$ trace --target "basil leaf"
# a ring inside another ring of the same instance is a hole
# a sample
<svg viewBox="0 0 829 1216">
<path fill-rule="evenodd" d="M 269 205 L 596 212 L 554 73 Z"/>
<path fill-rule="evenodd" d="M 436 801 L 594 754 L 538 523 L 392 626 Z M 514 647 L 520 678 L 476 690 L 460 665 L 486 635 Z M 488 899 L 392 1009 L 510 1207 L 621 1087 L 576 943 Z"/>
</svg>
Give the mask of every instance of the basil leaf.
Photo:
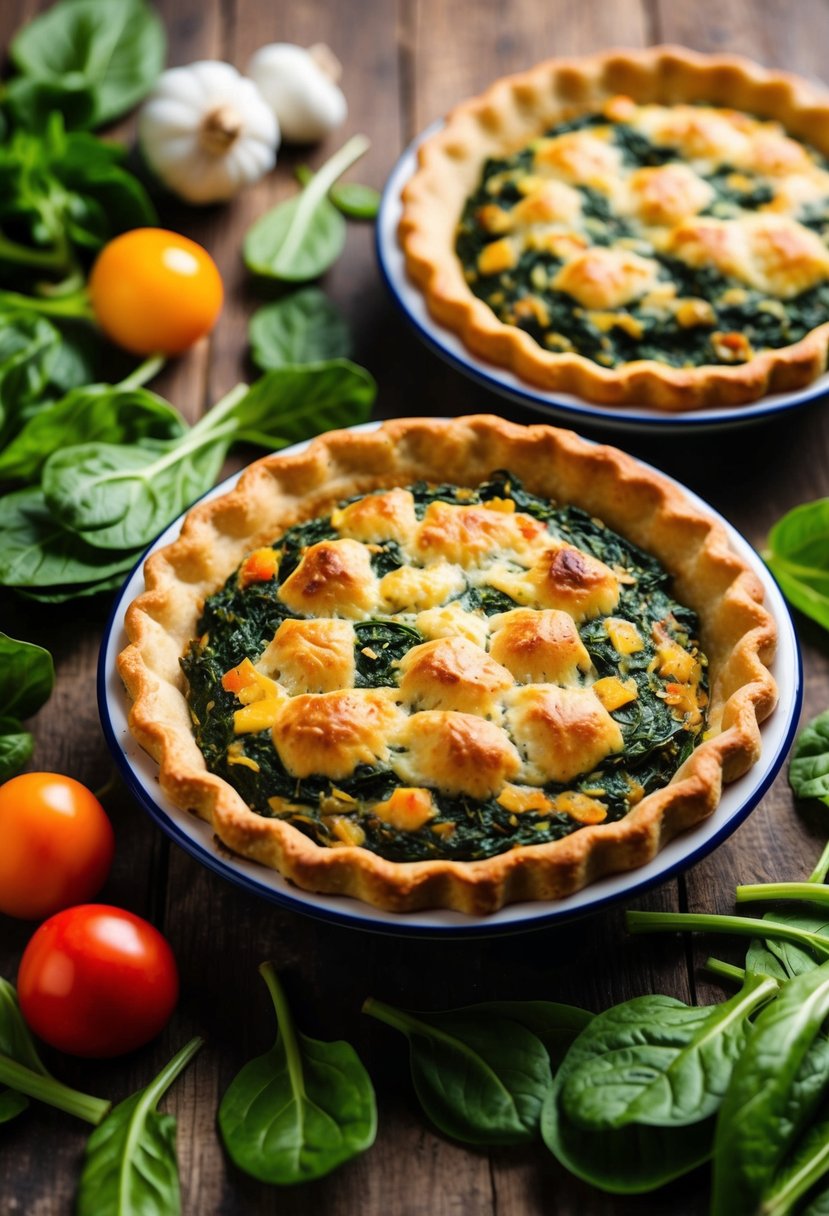
<svg viewBox="0 0 829 1216">
<path fill-rule="evenodd" d="M 798 506 L 783 516 L 774 526 L 769 534 L 763 557 L 790 603 L 796 608 L 829 630 L 829 497 Z"/>
<path fill-rule="evenodd" d="M 286 366 L 267 373 L 254 383 L 233 410 L 238 429 L 236 439 L 276 449 L 339 426 L 349 426 L 367 420 L 376 395 L 376 382 L 364 368 L 343 359 L 303 366 Z"/>
<path fill-rule="evenodd" d="M 224 1146 L 237 1166 L 261 1181 L 285 1185 L 319 1178 L 373 1145 L 376 1132 L 376 1108 L 372 1083 L 353 1047 L 344 1042 L 320 1042 L 296 1031 L 285 997 L 271 963 L 259 967 L 274 1004 L 278 1028 L 276 1043 L 265 1055 L 249 1062 L 235 1077 L 222 1098 L 217 1118 Z"/>
<path fill-rule="evenodd" d="M 48 651 L 38 645 L 14 639 L 0 631 L 0 704 L 4 714 L 20 719 L 25 719 L 35 714 L 51 695 L 54 683 L 54 668 L 51 656 Z"/>
<path fill-rule="evenodd" d="M 353 136 L 313 177 L 298 195 L 281 203 L 254 223 L 244 239 L 244 259 L 252 273 L 287 281 L 306 281 L 324 273 L 340 255 L 345 241 L 345 221 L 326 196 L 334 183 L 368 148 L 368 140 L 362 136 Z"/>
<path fill-rule="evenodd" d="M 36 79 L 61 83 L 68 79 L 92 90 L 94 100 L 93 125 L 101 125 L 114 119 L 137 103 L 151 88 L 164 66 L 166 43 L 163 26 L 157 14 L 141 0 L 63 0 L 22 28 L 11 42 L 10 57 L 21 72 Z"/>
<path fill-rule="evenodd" d="M 541 1108 L 552 1083 L 550 1063 L 545 1045 L 533 1034 L 515 1021 L 479 1012 L 474 1006 L 440 1013 L 411 1013 L 370 998 L 363 1006 L 365 1012 L 402 1032 L 409 1040 L 411 1072 L 415 1090 L 424 1112 L 440 1131 L 457 1140 L 478 1145 L 506 1145 L 532 1141 L 537 1138 Z"/>
<path fill-rule="evenodd" d="M 202 1045 L 201 1038 L 194 1038 L 177 1054 L 148 1086 L 115 1107 L 93 1132 L 88 1141 L 80 1180 L 76 1211 L 78 1216 L 124 1216 L 128 1213 L 144 1216 L 177 1216 L 181 1209 L 176 1146 L 176 1122 L 175 1117 L 157 1112 L 157 1103 Z"/>
<path fill-rule="evenodd" d="M 338 308 L 317 288 L 307 288 L 261 308 L 250 318 L 249 333 L 252 359 L 259 368 L 265 371 L 291 364 L 315 363 L 330 359 L 347 358 L 351 352 L 352 343 L 349 328 Z"/>
<path fill-rule="evenodd" d="M 106 384 L 92 384 L 70 391 L 64 398 L 33 416 L 0 454 L 0 478 L 32 478 L 53 452 L 87 441 L 121 444 L 139 444 L 146 439 L 173 439 L 184 433 L 185 426 L 179 414 L 163 399 L 143 388 L 124 390 Z"/>
<path fill-rule="evenodd" d="M 0 549 L 0 585 L 15 587 L 51 588 L 63 584 L 92 584 L 132 568 L 141 552 L 115 553 L 95 548 L 66 530 L 47 505 L 39 488 L 32 487 L 0 497 L 0 533 L 4 537 Z"/>
<path fill-rule="evenodd" d="M 760 1014 L 745 1049 L 737 1063 L 717 1121 L 713 1179 L 712 1216 L 731 1216 L 735 1211 L 764 1211 L 764 1200 L 785 1160 L 829 1089 L 829 1042 L 821 1032 L 829 1011 L 829 962 L 788 981 L 776 1002 Z"/>
</svg>

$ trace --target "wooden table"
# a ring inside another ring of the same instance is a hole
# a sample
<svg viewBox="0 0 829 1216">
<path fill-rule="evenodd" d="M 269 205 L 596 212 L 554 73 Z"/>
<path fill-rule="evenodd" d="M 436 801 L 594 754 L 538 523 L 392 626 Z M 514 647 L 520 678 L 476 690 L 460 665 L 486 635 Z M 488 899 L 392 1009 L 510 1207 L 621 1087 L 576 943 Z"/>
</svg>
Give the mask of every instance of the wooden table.
<svg viewBox="0 0 829 1216">
<path fill-rule="evenodd" d="M 125 1060 L 104 1064 L 51 1059 L 61 1079 L 117 1100 L 144 1084 L 191 1034 L 203 1033 L 208 1043 L 164 1103 L 176 1116 L 185 1213 L 324 1213 L 328 1216 L 499 1216 L 703 1213 L 708 1201 L 705 1169 L 650 1197 L 621 1199 L 600 1194 L 566 1175 L 543 1148 L 473 1152 L 442 1138 L 426 1126 L 412 1094 L 403 1039 L 359 1013 L 368 993 L 402 1005 L 437 1009 L 493 997 L 548 998 L 599 1009 L 634 995 L 661 991 L 685 1000 L 715 1001 L 722 991 L 699 968 L 707 950 L 672 939 L 627 937 L 620 906 L 564 928 L 498 940 L 438 943 L 367 935 L 273 908 L 210 873 L 166 840 L 119 786 L 107 801 L 117 833 L 116 863 L 101 898 L 148 916 L 169 936 L 180 962 L 183 998 L 162 1038 Z M 553 55 L 670 41 L 709 51 L 739 51 L 762 62 L 819 79 L 829 56 L 828 0 L 612 0 L 454 0 L 305 0 L 292 6 L 249 0 L 160 0 L 170 39 L 170 64 L 220 57 L 241 66 L 259 45 L 274 40 L 329 43 L 342 60 L 350 113 L 345 133 L 365 131 L 373 142 L 358 177 L 380 186 L 404 145 L 423 127 L 497 76 Z M 379 1094 L 379 1134 L 372 1150 L 324 1181 L 284 1192 L 257 1184 L 230 1167 L 216 1135 L 217 1100 L 242 1063 L 271 1044 L 274 1020 L 256 966 L 268 957 L 280 967 L 299 1023 L 312 1035 L 353 1041 L 370 1071 Z M 829 493 L 828 430 L 822 403 L 773 423 L 682 442 L 632 438 L 624 446 L 685 480 L 760 546 L 772 521 L 794 504 Z M 378 377 L 378 416 L 491 410 L 525 422 L 535 418 L 473 385 L 422 347 L 389 303 L 374 260 L 370 226 L 351 225 L 345 254 L 323 284 L 354 324 L 357 359 Z M 112 771 L 95 706 L 95 664 L 108 604 L 84 602 L 48 611 L 3 598 L 2 629 L 50 647 L 58 664 L 56 692 L 36 720 L 36 767 L 69 773 L 96 789 Z M 205 243 L 217 260 L 227 285 L 227 306 L 213 337 L 163 372 L 156 387 L 193 419 L 251 369 L 246 361 L 246 321 L 256 301 L 240 258 L 241 238 L 254 217 L 293 188 L 288 155 L 274 174 L 227 207 L 167 212 L 165 221 Z M 735 836 L 692 870 L 637 901 L 635 907 L 729 911 L 736 882 L 806 877 L 827 833 L 821 816 L 796 809 L 783 775 Z M 0 1209 L 5 1213 L 51 1216 L 70 1211 L 87 1129 L 67 1116 L 37 1108 L 2 1129 L 0 1136 Z M 801 618 L 808 716 L 829 704 L 826 635 Z M 12 980 L 32 926 L 4 919 L 0 927 L 0 970 Z M 34 0 L 4 0 L 1 31 L 7 36 L 43 5 Z M 313 155 L 317 164 L 342 141 L 339 132 Z"/>
</svg>

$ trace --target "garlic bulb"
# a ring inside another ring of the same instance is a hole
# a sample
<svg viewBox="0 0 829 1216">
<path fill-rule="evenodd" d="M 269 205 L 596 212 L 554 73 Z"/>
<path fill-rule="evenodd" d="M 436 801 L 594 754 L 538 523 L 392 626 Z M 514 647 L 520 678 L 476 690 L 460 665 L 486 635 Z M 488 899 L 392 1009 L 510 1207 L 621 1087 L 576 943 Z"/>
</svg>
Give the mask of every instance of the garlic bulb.
<svg viewBox="0 0 829 1216">
<path fill-rule="evenodd" d="M 278 119 L 284 139 L 288 142 L 303 143 L 316 142 L 344 122 L 347 114 L 346 99 L 336 83 L 341 71 L 340 65 L 331 51 L 321 44 L 308 50 L 291 44 L 277 43 L 265 46 L 255 53 L 247 66 L 247 74 L 256 84 Z"/>
<path fill-rule="evenodd" d="M 138 130 L 140 146 L 149 165 L 170 189 L 190 203 L 208 203 L 230 198 L 243 186 L 257 181 L 274 166 L 280 139 L 279 123 L 251 80 L 244 78 L 230 64 L 214 61 L 203 61 L 165 71 L 140 112 Z"/>
</svg>

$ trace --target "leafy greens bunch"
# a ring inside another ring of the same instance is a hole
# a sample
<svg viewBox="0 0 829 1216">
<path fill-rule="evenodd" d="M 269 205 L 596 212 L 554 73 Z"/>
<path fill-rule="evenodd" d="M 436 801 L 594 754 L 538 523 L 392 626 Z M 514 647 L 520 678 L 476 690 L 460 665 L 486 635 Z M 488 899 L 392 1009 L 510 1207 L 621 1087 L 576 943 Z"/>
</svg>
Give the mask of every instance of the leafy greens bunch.
<svg viewBox="0 0 829 1216">
<path fill-rule="evenodd" d="M 768 535 L 767 546 L 762 555 L 789 602 L 824 628 L 829 630 L 829 549 L 826 544 L 829 531 L 829 499 L 819 499 L 796 507 L 784 515 L 774 526 Z"/>
<path fill-rule="evenodd" d="M 3 84 L 0 109 L 0 445 L 10 409 L 22 412 L 42 398 L 52 399 L 99 376 L 107 348 L 93 327 L 85 285 L 85 272 L 102 246 L 122 231 L 157 222 L 153 205 L 139 181 L 124 168 L 124 150 L 91 134 L 89 129 L 118 117 L 148 92 L 164 65 L 165 35 L 159 18 L 144 0 L 63 0 L 19 30 L 8 51 L 17 74 Z"/>
<path fill-rule="evenodd" d="M 582 1179 L 612 1194 L 648 1193 L 712 1159 L 712 1216 L 819 1216 L 829 1209 L 829 888 L 824 885 L 829 867 L 829 843 L 807 882 L 740 886 L 736 902 L 803 901 L 806 909 L 775 911 L 758 920 L 750 917 L 630 912 L 626 920 L 632 932 L 692 929 L 751 937 L 744 969 L 709 959 L 709 970 L 740 985 L 737 995 L 710 1007 L 691 1006 L 664 995 L 645 996 L 623 1002 L 594 1017 L 584 1011 L 546 1002 L 495 1002 L 439 1013 L 412 1013 L 369 998 L 363 1010 L 407 1035 L 414 1090 L 427 1117 L 445 1135 L 478 1146 L 536 1141 L 539 1135 L 564 1167 Z M 829 801 L 829 711 L 810 724 L 798 737 L 789 776 L 797 795 Z"/>
<path fill-rule="evenodd" d="M 267 373 L 251 386 L 240 384 L 189 429 L 173 407 L 139 385 L 154 361 L 119 385 L 93 385 L 78 389 L 29 418 L 0 456 L 0 478 L 15 478 L 29 483 L 0 498 L 0 529 L 5 539 L 0 555 L 0 583 L 41 601 L 58 602 L 115 588 L 157 534 L 214 484 L 230 446 L 242 442 L 277 449 L 330 428 L 366 420 L 375 395 L 375 382 L 363 368 L 338 358 L 305 366 L 285 365 Z"/>
</svg>

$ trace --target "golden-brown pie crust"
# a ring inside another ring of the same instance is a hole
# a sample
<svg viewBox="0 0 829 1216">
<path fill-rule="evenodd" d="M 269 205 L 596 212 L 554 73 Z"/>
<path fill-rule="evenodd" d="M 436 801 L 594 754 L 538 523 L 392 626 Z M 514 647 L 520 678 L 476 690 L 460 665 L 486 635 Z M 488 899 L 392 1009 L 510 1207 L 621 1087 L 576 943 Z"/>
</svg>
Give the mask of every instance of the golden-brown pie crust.
<svg viewBox="0 0 829 1216">
<path fill-rule="evenodd" d="M 519 426 L 489 415 L 450 420 L 406 419 L 389 422 L 373 432 L 332 432 L 318 438 L 300 455 L 266 457 L 248 468 L 232 492 L 190 510 L 178 540 L 153 554 L 145 565 L 146 590 L 129 606 L 125 622 L 130 643 L 117 662 L 133 704 L 129 721 L 134 735 L 159 764 L 161 787 L 174 804 L 208 821 L 227 848 L 274 868 L 303 889 L 351 896 L 399 913 L 438 906 L 481 915 L 516 900 L 548 900 L 565 896 L 606 874 L 638 867 L 653 858 L 666 841 L 710 815 L 719 801 L 722 782 L 736 779 L 756 761 L 760 751 L 759 723 L 774 709 L 777 688 L 767 666 L 775 651 L 776 629 L 757 577 L 731 549 L 723 527 L 691 503 L 677 486 L 614 448 L 596 445 L 550 426 Z M 623 820 L 581 828 L 560 841 L 515 849 L 484 861 L 391 862 L 359 846 L 320 847 L 287 822 L 254 814 L 230 785 L 209 771 L 193 736 L 180 659 L 195 633 L 205 598 L 223 584 L 249 551 L 278 537 L 293 523 L 317 516 L 351 495 L 422 480 L 476 485 L 498 468 L 509 468 L 533 494 L 580 506 L 658 558 L 674 577 L 673 594 L 700 614 L 700 637 L 710 663 L 711 702 L 706 736 L 668 786 L 647 796 Z"/>
<path fill-rule="evenodd" d="M 419 147 L 418 169 L 402 191 L 403 211 L 398 231 L 409 276 L 420 289 L 435 320 L 458 334 L 472 353 L 509 370 L 524 381 L 546 391 L 564 392 L 609 406 L 644 405 L 674 412 L 717 406 L 740 406 L 768 394 L 793 390 L 809 384 L 826 370 L 829 322 L 823 323 L 795 344 L 764 352 L 739 365 L 677 368 L 651 360 L 638 360 L 610 370 L 578 354 L 548 352 L 521 328 L 503 323 L 469 288 L 455 250 L 456 227 L 466 199 L 476 190 L 486 158 L 508 156 L 556 124 L 599 107 L 614 95 L 625 94 L 638 103 L 709 102 L 779 121 L 789 133 L 829 156 L 829 98 L 797 76 L 767 69 L 739 56 L 698 54 L 673 45 L 640 50 L 615 50 L 582 58 L 550 60 L 522 73 L 496 81 L 483 95 L 462 103 L 450 113 L 444 126 Z"/>
</svg>

